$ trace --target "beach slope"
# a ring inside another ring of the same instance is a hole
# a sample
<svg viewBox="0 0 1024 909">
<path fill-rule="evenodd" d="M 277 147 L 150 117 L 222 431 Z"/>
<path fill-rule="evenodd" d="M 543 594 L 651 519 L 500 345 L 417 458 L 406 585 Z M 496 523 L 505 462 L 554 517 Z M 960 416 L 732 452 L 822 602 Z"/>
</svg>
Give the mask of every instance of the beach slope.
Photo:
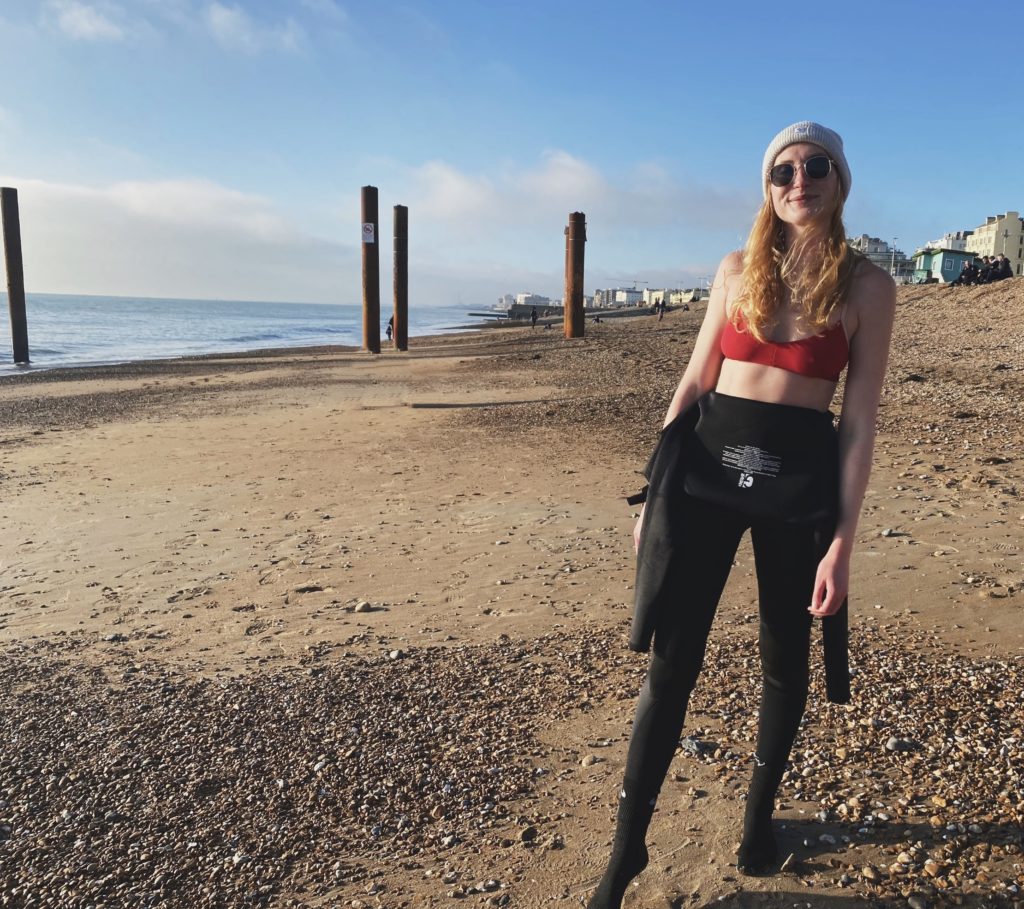
<svg viewBox="0 0 1024 909">
<path fill-rule="evenodd" d="M 0 906 L 304 906 L 579 905 L 602 871 L 643 657 L 625 649 L 633 583 L 631 494 L 700 325 L 700 306 L 689 312 L 589 325 L 583 341 L 529 327 L 414 341 L 409 354 L 297 350 L 32 374 L 0 379 L 0 736 Z M 826 705 L 817 661 L 809 709 L 780 798 L 787 870 L 763 881 L 739 877 L 733 864 L 759 696 L 755 572 L 748 544 L 742 545 L 713 631 L 708 662 L 651 830 L 652 862 L 627 897 L 626 906 L 816 906 L 849 909 L 866 899 L 938 906 L 1020 902 L 1024 747 L 1022 580 L 1024 355 L 1024 280 L 980 288 L 902 287 L 872 478 L 858 534 L 852 581 L 854 704 Z"/>
</svg>

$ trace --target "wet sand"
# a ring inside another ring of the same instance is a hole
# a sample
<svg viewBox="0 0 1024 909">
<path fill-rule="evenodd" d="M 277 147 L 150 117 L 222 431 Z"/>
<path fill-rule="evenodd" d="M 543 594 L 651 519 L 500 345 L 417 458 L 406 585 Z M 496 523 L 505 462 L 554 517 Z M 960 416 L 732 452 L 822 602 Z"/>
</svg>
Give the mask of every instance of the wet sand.
<svg viewBox="0 0 1024 909">
<path fill-rule="evenodd" d="M 309 349 L 47 373 L 0 379 L 0 643 L 0 728 L 7 746 L 0 757 L 0 905 L 309 906 L 574 905 L 597 880 L 610 839 L 613 805 L 644 659 L 625 650 L 632 586 L 631 509 L 626 506 L 700 324 L 700 306 L 689 312 L 587 325 L 584 341 L 529 327 L 416 341 L 408 354 Z M 1024 352 L 1024 281 L 981 288 L 904 288 L 852 579 L 856 703 L 845 709 L 825 705 L 817 681 L 779 809 L 789 868 L 771 879 L 743 879 L 732 865 L 757 710 L 756 595 L 750 546 L 742 546 L 714 628 L 711 656 L 651 830 L 652 859 L 625 906 L 813 906 L 973 904 L 1020 901 L 1024 707 L 1021 702 Z"/>
</svg>

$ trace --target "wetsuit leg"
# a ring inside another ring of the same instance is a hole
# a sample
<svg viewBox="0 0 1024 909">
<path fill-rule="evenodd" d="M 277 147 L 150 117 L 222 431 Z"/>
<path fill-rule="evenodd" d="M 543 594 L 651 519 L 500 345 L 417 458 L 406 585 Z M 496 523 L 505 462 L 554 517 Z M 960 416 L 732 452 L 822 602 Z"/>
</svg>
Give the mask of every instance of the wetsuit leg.
<svg viewBox="0 0 1024 909">
<path fill-rule="evenodd" d="M 769 870 L 778 855 L 771 825 L 775 796 L 805 709 L 808 687 L 809 638 L 812 621 L 808 611 L 821 550 L 812 528 L 765 521 L 754 523 L 751 530 L 758 579 L 760 610 L 759 644 L 763 676 L 763 684 L 755 765 L 745 813 L 743 838 L 737 863 L 745 873 L 762 873 Z"/>
<path fill-rule="evenodd" d="M 677 746 L 689 698 L 702 668 L 709 631 L 741 537 L 748 525 L 748 519 L 736 512 L 687 497 L 683 506 L 686 516 L 682 553 L 674 567 L 675 583 L 678 590 L 678 607 L 660 620 L 656 631 L 648 673 L 640 696 L 626 763 L 626 777 L 642 781 L 656 794 L 667 771 Z"/>
<path fill-rule="evenodd" d="M 647 866 L 648 856 L 644 840 L 659 791 L 678 744 L 690 695 L 702 667 L 708 634 L 740 540 L 748 522 L 743 515 L 686 497 L 680 506 L 685 516 L 681 554 L 672 567 L 679 604 L 672 613 L 659 619 L 648 674 L 641 690 L 628 752 L 611 860 L 587 909 L 618 909 L 628 883 Z"/>
</svg>

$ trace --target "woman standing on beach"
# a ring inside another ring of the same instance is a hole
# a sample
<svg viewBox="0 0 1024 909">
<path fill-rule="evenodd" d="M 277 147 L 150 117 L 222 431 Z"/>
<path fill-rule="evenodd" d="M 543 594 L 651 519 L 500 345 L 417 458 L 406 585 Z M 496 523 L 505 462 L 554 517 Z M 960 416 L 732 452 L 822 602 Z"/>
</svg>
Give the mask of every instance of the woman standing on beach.
<svg viewBox="0 0 1024 909">
<path fill-rule="evenodd" d="M 719 266 L 701 331 L 667 412 L 661 438 L 648 470 L 651 491 L 634 533 L 638 551 L 637 600 L 630 647 L 654 652 L 639 700 L 628 752 L 611 858 L 588 909 L 619 909 L 627 884 L 647 866 L 646 833 L 660 788 L 678 744 L 688 702 L 700 671 L 712 620 L 742 534 L 750 528 L 758 579 L 763 683 L 756 750 L 737 865 L 746 874 L 771 872 L 778 857 L 771 824 L 775 795 L 803 714 L 808 689 L 810 629 L 813 617 L 823 618 L 829 699 L 843 703 L 849 699 L 845 604 L 854 534 L 871 466 L 877 412 L 894 316 L 896 288 L 888 275 L 849 249 L 841 217 L 852 179 L 839 134 L 805 120 L 780 131 L 765 152 L 761 176 L 765 200 L 743 251 L 729 254 Z M 849 364 L 838 432 L 829 409 L 841 372 Z"/>
</svg>

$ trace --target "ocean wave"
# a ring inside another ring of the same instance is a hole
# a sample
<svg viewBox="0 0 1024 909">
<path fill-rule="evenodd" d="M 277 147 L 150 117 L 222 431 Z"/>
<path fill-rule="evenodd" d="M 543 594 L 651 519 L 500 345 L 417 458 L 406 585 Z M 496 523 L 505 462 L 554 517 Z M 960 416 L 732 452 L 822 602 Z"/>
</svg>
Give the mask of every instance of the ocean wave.
<svg viewBox="0 0 1024 909">
<path fill-rule="evenodd" d="M 287 340 L 290 335 L 273 332 L 258 332 L 249 334 L 225 338 L 222 343 L 231 344 L 241 344 L 280 340 Z"/>
</svg>

